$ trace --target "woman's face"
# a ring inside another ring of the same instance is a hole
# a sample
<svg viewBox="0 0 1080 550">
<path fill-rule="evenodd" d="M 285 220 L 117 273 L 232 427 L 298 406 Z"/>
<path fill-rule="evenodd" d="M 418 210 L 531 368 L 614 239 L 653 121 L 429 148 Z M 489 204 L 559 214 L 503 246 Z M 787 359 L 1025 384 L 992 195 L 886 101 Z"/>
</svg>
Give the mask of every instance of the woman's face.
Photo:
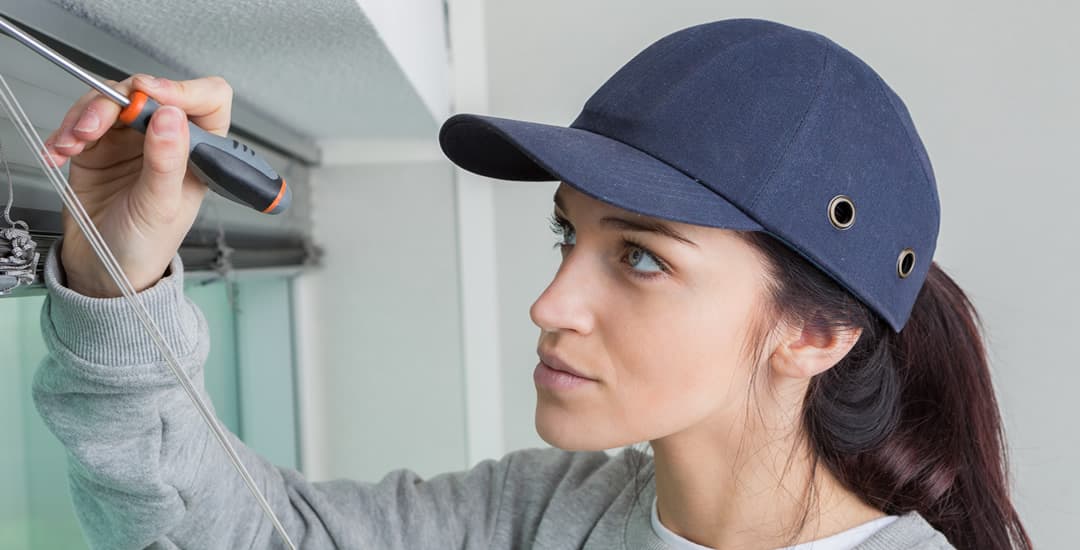
<svg viewBox="0 0 1080 550">
<path fill-rule="evenodd" d="M 533 322 L 542 329 L 537 350 L 541 359 L 534 376 L 538 394 L 536 426 L 541 437 L 551 445 L 570 450 L 599 450 L 655 439 L 701 426 L 727 426 L 745 410 L 753 366 L 747 358 L 746 340 L 765 296 L 765 265 L 755 250 L 731 231 L 666 221 L 636 214 L 602 203 L 562 183 L 555 196 L 554 219 L 564 257 L 556 276 L 529 311 Z"/>
</svg>

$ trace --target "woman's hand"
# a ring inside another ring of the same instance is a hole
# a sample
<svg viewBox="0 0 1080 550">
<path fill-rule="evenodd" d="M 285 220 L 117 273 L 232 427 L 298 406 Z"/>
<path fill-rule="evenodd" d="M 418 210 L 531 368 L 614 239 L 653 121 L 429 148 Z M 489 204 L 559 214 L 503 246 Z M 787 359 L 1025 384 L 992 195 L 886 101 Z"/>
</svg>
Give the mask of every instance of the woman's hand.
<svg viewBox="0 0 1080 550">
<path fill-rule="evenodd" d="M 143 91 L 163 106 L 153 115 L 146 136 L 117 122 L 121 107 L 96 92 L 91 92 L 76 102 L 66 114 L 60 127 L 44 143 L 58 167 L 70 159 L 70 183 L 136 290 L 140 291 L 153 285 L 161 278 L 194 221 L 208 187 L 187 169 L 189 134 L 187 118 L 207 131 L 224 136 L 230 124 L 232 89 L 222 78 L 213 77 L 184 81 L 172 81 L 140 75 L 112 85 L 126 96 L 133 90 Z M 84 295 L 99 297 L 113 297 L 121 295 L 66 209 L 62 216 L 64 237 L 61 258 L 69 288 Z"/>
</svg>

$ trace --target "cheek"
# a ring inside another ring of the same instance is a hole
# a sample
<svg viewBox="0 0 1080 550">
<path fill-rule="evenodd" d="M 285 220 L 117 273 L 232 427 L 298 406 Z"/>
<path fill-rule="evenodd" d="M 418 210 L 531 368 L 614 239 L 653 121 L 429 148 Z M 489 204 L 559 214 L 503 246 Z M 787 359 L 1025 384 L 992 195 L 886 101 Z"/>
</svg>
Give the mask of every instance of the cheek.
<svg viewBox="0 0 1080 550">
<path fill-rule="evenodd" d="M 613 396 L 628 426 L 642 431 L 642 439 L 654 439 L 685 428 L 710 416 L 731 417 L 745 402 L 751 369 L 743 355 L 743 343 L 751 303 L 746 299 L 704 300 L 699 296 L 687 296 L 673 299 L 670 295 L 652 311 L 628 315 L 609 332 L 608 346 L 613 362 L 614 375 Z"/>
</svg>

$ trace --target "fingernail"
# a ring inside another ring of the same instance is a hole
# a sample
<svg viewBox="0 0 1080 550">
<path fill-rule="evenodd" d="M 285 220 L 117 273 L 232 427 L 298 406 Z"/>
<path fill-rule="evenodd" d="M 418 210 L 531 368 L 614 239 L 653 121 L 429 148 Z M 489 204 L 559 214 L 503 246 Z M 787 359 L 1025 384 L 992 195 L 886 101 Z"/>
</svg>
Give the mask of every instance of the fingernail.
<svg viewBox="0 0 1080 550">
<path fill-rule="evenodd" d="M 180 132 L 180 128 L 183 121 L 183 116 L 180 110 L 175 107 L 167 106 L 161 106 L 153 116 L 151 123 L 152 129 L 157 136 L 169 138 L 176 137 Z"/>
<path fill-rule="evenodd" d="M 66 160 L 66 158 L 48 151 L 45 151 L 41 154 L 42 158 L 49 166 L 58 167 L 62 166 L 63 162 L 61 159 Z"/>
<path fill-rule="evenodd" d="M 148 76 L 140 76 L 135 79 L 141 82 L 140 83 L 147 87 L 152 88 L 157 88 L 161 82 L 157 78 Z"/>
<path fill-rule="evenodd" d="M 69 131 L 63 131 L 55 140 L 53 143 L 53 147 L 60 147 L 64 148 L 73 146 L 76 142 L 74 138 L 71 136 Z"/>
<path fill-rule="evenodd" d="M 85 132 L 91 132 L 97 130 L 100 124 L 100 119 L 93 111 L 87 110 L 80 118 L 74 128 L 76 131 Z"/>
</svg>

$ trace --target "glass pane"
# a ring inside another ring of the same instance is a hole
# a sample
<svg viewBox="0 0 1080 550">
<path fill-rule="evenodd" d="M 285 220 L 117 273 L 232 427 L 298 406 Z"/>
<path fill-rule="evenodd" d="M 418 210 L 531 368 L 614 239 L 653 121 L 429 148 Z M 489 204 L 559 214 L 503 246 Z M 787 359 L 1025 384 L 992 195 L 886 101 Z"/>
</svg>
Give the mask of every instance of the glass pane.
<svg viewBox="0 0 1080 550">
<path fill-rule="evenodd" d="M 236 310 L 237 373 L 240 391 L 239 405 L 243 438 L 248 445 L 274 464 L 295 469 L 299 467 L 294 365 L 290 280 L 282 277 L 252 277 L 236 286 Z"/>
<path fill-rule="evenodd" d="M 4 381 L 0 387 L 3 414 L 0 429 L 3 443 L 0 447 L 0 540 L 0 549 L 21 549 L 86 548 L 80 528 L 73 512 L 68 484 L 65 451 L 56 438 L 48 431 L 33 405 L 30 390 L 33 373 L 46 352 L 38 321 L 43 296 L 0 300 L 0 349 L 5 350 Z"/>
<path fill-rule="evenodd" d="M 279 465 L 295 467 L 297 456 L 294 412 L 289 288 L 287 279 L 262 279 L 238 284 L 235 300 L 224 282 L 192 283 L 185 290 L 206 317 L 212 337 L 211 349 L 204 371 L 207 390 L 220 420 L 240 437 L 251 431 L 252 446 Z M 41 420 L 33 404 L 30 390 L 34 371 L 46 352 L 39 325 L 39 316 L 44 296 L 0 299 L 0 349 L 5 354 L 0 364 L 0 461 L 0 550 L 86 549 L 71 503 L 65 451 Z M 238 357 L 244 358 L 246 376 L 241 377 Z M 240 299 L 249 306 L 233 307 Z"/>
<path fill-rule="evenodd" d="M 25 452 L 23 410 L 24 401 L 23 396 L 27 391 L 28 381 L 24 381 L 20 352 L 22 347 L 19 340 L 19 326 L 21 303 L 11 301 L 0 304 L 0 349 L 5 350 L 5 358 L 0 364 L 3 381 L 0 385 L 0 455 L 0 548 L 24 548 L 29 546 L 26 472 L 27 457 Z M 37 303 L 40 299 L 27 299 Z"/>
<path fill-rule="evenodd" d="M 218 417 L 229 430 L 241 437 L 238 398 L 239 394 L 236 361 L 237 357 L 236 344 L 236 321 L 234 303 L 228 284 L 220 280 L 214 280 L 209 282 L 187 284 L 185 290 L 186 295 L 197 304 L 207 320 L 209 331 L 212 336 L 209 354 L 204 369 L 205 385 Z"/>
</svg>

